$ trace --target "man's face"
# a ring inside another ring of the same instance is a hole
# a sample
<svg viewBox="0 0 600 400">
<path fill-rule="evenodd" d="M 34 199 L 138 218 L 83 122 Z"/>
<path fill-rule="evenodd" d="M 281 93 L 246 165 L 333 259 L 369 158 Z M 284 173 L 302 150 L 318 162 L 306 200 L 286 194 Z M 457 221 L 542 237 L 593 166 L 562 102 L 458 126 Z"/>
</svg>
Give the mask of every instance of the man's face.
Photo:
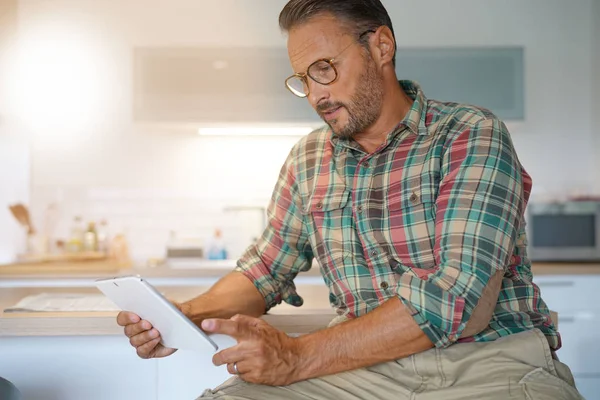
<svg viewBox="0 0 600 400">
<path fill-rule="evenodd" d="M 338 72 L 338 79 L 330 85 L 319 84 L 307 76 L 308 85 L 310 90 L 308 100 L 312 106 L 338 137 L 348 139 L 364 131 L 376 121 L 380 115 L 383 97 L 383 83 L 381 73 L 368 51 L 358 43 L 358 37 L 354 37 L 338 20 L 330 16 L 318 16 L 294 28 L 289 32 L 288 51 L 294 73 L 305 73 L 310 65 L 318 59 L 334 59 L 334 65 Z"/>
</svg>

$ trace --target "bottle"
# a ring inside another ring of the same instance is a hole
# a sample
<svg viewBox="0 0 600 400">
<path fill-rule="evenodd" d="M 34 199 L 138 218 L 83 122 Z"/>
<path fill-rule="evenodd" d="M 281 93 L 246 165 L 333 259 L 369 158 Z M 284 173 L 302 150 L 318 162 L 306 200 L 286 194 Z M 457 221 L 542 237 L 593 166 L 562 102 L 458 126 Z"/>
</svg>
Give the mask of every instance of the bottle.
<svg viewBox="0 0 600 400">
<path fill-rule="evenodd" d="M 99 224 L 97 231 L 97 250 L 107 255 L 109 251 L 109 245 L 107 221 L 104 219 L 102 219 Z"/>
<path fill-rule="evenodd" d="M 70 235 L 65 247 L 66 251 L 70 253 L 75 253 L 83 251 L 83 238 L 84 232 L 82 220 L 81 216 L 75 216 L 72 223 Z"/>
<path fill-rule="evenodd" d="M 89 222 L 87 231 L 84 234 L 84 238 L 83 245 L 84 251 L 89 252 L 93 252 L 98 251 L 98 238 L 96 228 L 94 222 Z"/>
<path fill-rule="evenodd" d="M 218 229 L 216 229 L 213 238 L 209 242 L 207 248 L 208 248 L 207 255 L 208 260 L 227 260 L 227 253 L 224 242 L 222 238 L 222 232 Z"/>
</svg>

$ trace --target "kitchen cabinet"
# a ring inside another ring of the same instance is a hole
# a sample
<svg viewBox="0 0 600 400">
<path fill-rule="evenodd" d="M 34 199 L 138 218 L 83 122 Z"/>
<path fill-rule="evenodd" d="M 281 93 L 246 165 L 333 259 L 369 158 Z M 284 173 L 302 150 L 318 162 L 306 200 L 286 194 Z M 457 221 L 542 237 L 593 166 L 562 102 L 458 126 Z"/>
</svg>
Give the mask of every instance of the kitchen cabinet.
<svg viewBox="0 0 600 400">
<path fill-rule="evenodd" d="M 600 399 L 600 346 L 598 342 L 598 332 L 600 332 L 600 304 L 594 297 L 600 286 L 600 275 L 565 275 L 563 276 L 542 276 L 534 278 L 534 282 L 540 287 L 541 295 L 548 307 L 558 313 L 558 323 L 563 345 L 557 353 L 560 360 L 569 366 L 574 376 L 577 386 L 584 398 L 589 400 Z"/>
<path fill-rule="evenodd" d="M 396 65 L 396 72 L 399 79 L 411 79 L 419 82 L 428 98 L 476 105 L 489 109 L 501 118 L 507 120 L 521 120 L 525 118 L 524 101 L 524 52 L 522 47 L 494 48 L 432 48 L 398 49 Z"/>
<path fill-rule="evenodd" d="M 305 99 L 295 97 L 285 88 L 284 81 L 292 72 L 286 48 L 137 48 L 134 52 L 134 119 L 138 122 L 184 124 L 192 123 L 215 124 L 266 123 L 319 125 L 321 121 Z M 515 120 L 524 119 L 523 48 L 475 48 L 409 49 L 399 48 L 396 69 L 399 78 L 419 81 L 429 98 L 473 104 L 491 109 L 502 118 Z"/>
</svg>

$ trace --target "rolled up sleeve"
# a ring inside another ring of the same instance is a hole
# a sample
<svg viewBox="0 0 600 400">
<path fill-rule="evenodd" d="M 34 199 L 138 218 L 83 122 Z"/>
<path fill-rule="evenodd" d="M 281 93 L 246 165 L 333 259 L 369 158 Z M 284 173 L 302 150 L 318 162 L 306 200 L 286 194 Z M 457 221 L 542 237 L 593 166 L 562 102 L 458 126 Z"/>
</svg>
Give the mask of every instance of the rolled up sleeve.
<svg viewBox="0 0 600 400">
<path fill-rule="evenodd" d="M 267 311 L 283 301 L 294 306 L 299 306 L 303 305 L 303 300 L 297 293 L 293 280 L 299 272 L 309 270 L 312 264 L 313 254 L 310 246 L 301 211 L 301 200 L 297 190 L 294 163 L 294 156 L 295 150 L 293 149 L 281 170 L 267 211 L 268 225 L 262 235 L 257 242 L 248 248 L 238 262 L 235 270 L 243 274 L 252 281 L 255 286 L 265 299 Z"/>
<path fill-rule="evenodd" d="M 507 129 L 502 122 L 496 119 L 486 119 L 461 130 L 450 142 L 442 158 L 442 173 L 438 197 L 436 202 L 435 245 L 434 250 L 437 269 L 424 280 L 409 274 L 402 274 L 397 285 L 397 294 L 421 328 L 436 347 L 446 347 L 460 339 L 482 330 L 488 323 L 498 298 L 503 272 L 511 257 L 526 201 L 523 189 L 523 174 Z M 473 332 L 474 323 L 469 323 L 478 308 L 486 307 L 481 315 L 488 315 L 483 324 Z"/>
</svg>

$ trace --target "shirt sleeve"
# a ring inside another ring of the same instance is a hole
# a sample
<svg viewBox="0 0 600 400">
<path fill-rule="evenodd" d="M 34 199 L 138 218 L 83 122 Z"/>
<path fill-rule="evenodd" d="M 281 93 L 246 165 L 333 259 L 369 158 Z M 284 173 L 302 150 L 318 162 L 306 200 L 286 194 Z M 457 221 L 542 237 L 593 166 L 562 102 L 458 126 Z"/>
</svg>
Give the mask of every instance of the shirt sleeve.
<svg viewBox="0 0 600 400">
<path fill-rule="evenodd" d="M 397 294 L 420 327 L 436 347 L 447 347 L 459 339 L 465 333 L 465 328 L 483 296 L 493 285 L 497 297 L 500 287 L 497 277 L 509 262 L 521 222 L 526 200 L 523 188 L 523 174 L 507 129 L 502 122 L 496 119 L 485 119 L 471 126 L 463 128 L 450 142 L 442 158 L 441 180 L 436 205 L 435 242 L 434 250 L 437 270 L 424 280 L 406 273 L 402 275 L 397 286 Z"/>
<path fill-rule="evenodd" d="M 303 219 L 301 199 L 297 189 L 294 161 L 294 150 L 292 150 L 281 170 L 267 210 L 268 225 L 260 238 L 253 245 L 248 248 L 238 262 L 235 271 L 240 272 L 250 279 L 265 299 L 267 311 L 274 306 L 284 301 L 295 306 L 303 305 L 303 300 L 297 293 L 293 280 L 299 272 L 309 270 L 312 264 L 313 256 Z"/>
</svg>

